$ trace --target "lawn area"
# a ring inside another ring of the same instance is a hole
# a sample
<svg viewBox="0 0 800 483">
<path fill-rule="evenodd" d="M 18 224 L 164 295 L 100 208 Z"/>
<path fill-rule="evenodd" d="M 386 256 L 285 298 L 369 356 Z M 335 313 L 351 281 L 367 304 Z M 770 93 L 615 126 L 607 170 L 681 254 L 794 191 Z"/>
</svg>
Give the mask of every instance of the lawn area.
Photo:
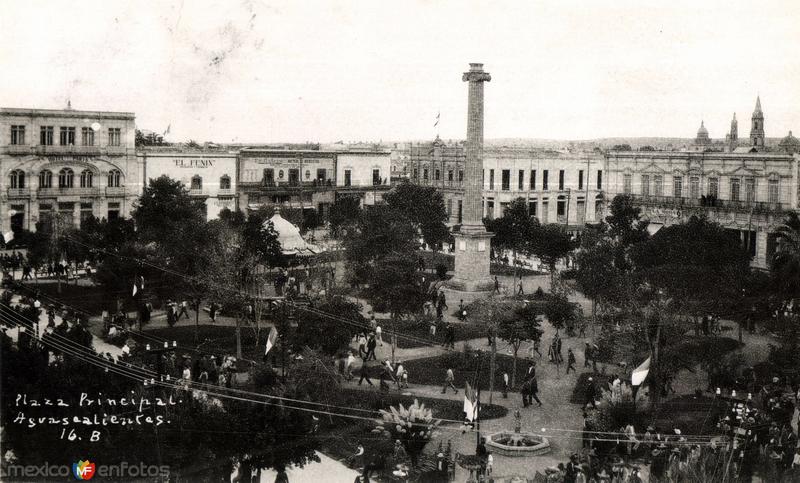
<svg viewBox="0 0 800 483">
<path fill-rule="evenodd" d="M 477 383 L 481 389 L 485 390 L 489 389 L 490 367 L 490 352 L 472 351 L 466 351 L 450 352 L 434 357 L 418 359 L 404 362 L 404 367 L 409 373 L 410 384 L 442 385 L 448 368 L 453 368 L 456 388 L 463 389 L 467 380 L 472 386 L 475 382 L 477 374 Z M 507 371 L 511 377 L 513 358 L 503 354 L 497 354 L 496 358 L 497 370 L 495 376 L 495 389 L 499 390 L 502 384 L 502 374 Z M 519 387 L 527 369 L 527 364 L 525 360 L 520 358 L 517 363 L 516 380 Z"/>
<path fill-rule="evenodd" d="M 58 300 L 70 306 L 78 309 L 91 315 L 100 315 L 103 310 L 112 309 L 116 307 L 115 300 L 111 300 L 107 293 L 101 287 L 93 286 L 87 286 L 85 280 L 81 280 L 79 285 L 75 285 L 74 280 L 67 283 L 61 282 L 61 293 L 58 293 L 58 284 L 52 280 L 46 281 L 41 281 L 37 284 L 32 282 L 26 282 L 24 286 L 31 291 L 39 290 L 43 296 L 49 300 L 42 300 L 45 305 L 51 303 L 49 299 L 53 299 Z M 125 294 L 119 295 L 123 299 L 129 299 L 130 293 L 126 290 Z"/>
<path fill-rule="evenodd" d="M 382 329 L 384 341 L 389 341 L 392 329 L 398 333 L 412 338 L 398 336 L 397 343 L 399 348 L 412 348 L 425 346 L 431 343 L 439 344 L 443 343 L 445 335 L 445 323 L 438 323 L 437 328 L 436 337 L 432 339 L 430 335 L 430 320 L 435 320 L 432 318 L 418 321 L 406 320 L 395 322 L 390 319 L 377 319 Z M 460 324 L 454 324 L 456 341 L 467 340 L 486 336 L 486 329 L 478 325 Z M 459 310 L 456 306 L 454 313 Z"/>
</svg>

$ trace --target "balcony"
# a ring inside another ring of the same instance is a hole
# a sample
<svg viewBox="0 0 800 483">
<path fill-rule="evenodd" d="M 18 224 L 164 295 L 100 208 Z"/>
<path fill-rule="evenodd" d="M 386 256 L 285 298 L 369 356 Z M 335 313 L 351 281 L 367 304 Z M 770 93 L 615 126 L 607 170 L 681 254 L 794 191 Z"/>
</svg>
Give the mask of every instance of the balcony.
<svg viewBox="0 0 800 483">
<path fill-rule="evenodd" d="M 25 198 L 30 197 L 31 192 L 29 188 L 8 188 L 7 195 L 8 193 L 8 198 Z"/>
<path fill-rule="evenodd" d="M 106 187 L 105 192 L 106 196 L 123 196 L 126 194 L 124 185 L 119 187 Z"/>
<path fill-rule="evenodd" d="M 34 147 L 34 153 L 38 155 L 99 155 L 103 153 L 99 146 L 65 145 L 67 146 L 57 145 L 38 145 Z"/>
<path fill-rule="evenodd" d="M 39 188 L 36 194 L 40 197 L 60 197 L 69 196 L 92 197 L 100 196 L 102 193 L 102 189 L 98 187 L 87 188 L 73 187 L 71 188 Z"/>
<path fill-rule="evenodd" d="M 14 155 L 21 155 L 30 154 L 34 151 L 34 147 L 30 145 L 26 145 L 5 145 L 0 148 L 0 153 Z"/>
<path fill-rule="evenodd" d="M 201 189 L 190 189 L 189 191 L 189 195 L 192 196 L 199 197 L 204 195 L 202 187 Z"/>
<path fill-rule="evenodd" d="M 751 201 L 737 201 L 714 199 L 705 199 L 678 197 L 630 195 L 639 205 L 673 209 L 685 209 L 694 208 L 706 210 L 713 210 L 746 213 L 781 213 L 789 210 L 789 204 L 785 203 L 775 203 Z"/>
<path fill-rule="evenodd" d="M 218 198 L 219 197 L 230 197 L 234 196 L 235 193 L 233 189 L 219 189 L 217 193 Z"/>
</svg>

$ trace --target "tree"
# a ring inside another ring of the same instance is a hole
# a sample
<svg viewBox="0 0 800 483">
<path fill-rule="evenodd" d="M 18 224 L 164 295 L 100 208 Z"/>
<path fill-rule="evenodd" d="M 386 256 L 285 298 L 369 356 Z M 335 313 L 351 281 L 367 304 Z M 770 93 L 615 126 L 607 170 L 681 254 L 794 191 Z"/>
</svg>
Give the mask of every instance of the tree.
<svg viewBox="0 0 800 483">
<path fill-rule="evenodd" d="M 576 321 L 580 318 L 580 311 L 577 304 L 570 302 L 566 296 L 562 294 L 549 294 L 545 299 L 543 310 L 548 321 L 556 330 L 556 334 L 561 329 L 566 328 L 570 333 Z"/>
<path fill-rule="evenodd" d="M 427 245 L 435 250 L 439 245 L 447 239 L 449 232 L 445 223 L 448 217 L 443 197 L 440 191 L 434 187 L 419 185 L 405 182 L 398 185 L 388 192 L 384 194 L 383 199 L 391 208 L 402 214 L 419 229 Z"/>
<path fill-rule="evenodd" d="M 416 232 L 412 223 L 405 215 L 393 209 L 387 205 L 377 205 L 368 208 L 362 212 L 351 236 L 344 241 L 346 256 L 350 262 L 370 265 L 379 260 L 391 255 L 407 256 L 417 249 Z"/>
<path fill-rule="evenodd" d="M 441 420 L 434 419 L 431 409 L 420 403 L 415 399 L 413 404 L 406 409 L 401 403 L 398 409 L 391 405 L 390 411 L 380 410 L 381 419 L 377 421 L 377 429 L 393 440 L 399 440 L 404 447 L 415 467 L 424 448 L 430 440 L 436 427 L 440 426 Z"/>
<path fill-rule="evenodd" d="M 504 250 L 511 250 L 515 259 L 518 253 L 529 254 L 533 249 L 531 241 L 535 239 L 537 231 L 540 227 L 539 222 L 529 213 L 527 201 L 521 197 L 512 201 L 505 210 L 502 217 L 494 219 L 483 219 L 488 231 L 492 231 L 495 235 L 492 241 L 493 248 Z"/>
<path fill-rule="evenodd" d="M 615 145 L 612 147 L 612 151 L 632 151 L 632 149 L 630 145 L 625 143 L 626 144 L 619 144 Z"/>
<path fill-rule="evenodd" d="M 315 307 L 315 311 L 302 311 L 302 330 L 298 330 L 293 342 L 294 350 L 298 352 L 306 347 L 317 350 L 328 356 L 333 356 L 347 348 L 354 334 L 358 333 L 360 328 L 366 326 L 367 322 L 361 313 L 359 304 L 350 301 L 343 296 L 335 295 L 330 295 L 318 302 Z M 332 315 L 337 319 L 319 314 L 320 312 Z M 351 325 L 340 321 L 345 320 L 351 321 Z"/>
<path fill-rule="evenodd" d="M 800 296 L 800 217 L 797 212 L 790 212 L 776 231 L 777 239 L 777 247 L 770 265 L 776 289 L 782 296 L 786 300 Z"/>
<path fill-rule="evenodd" d="M 540 313 L 536 304 L 515 302 L 509 302 L 509 310 L 501 312 L 497 319 L 497 336 L 508 343 L 511 347 L 513 356 L 511 386 L 516 387 L 516 370 L 517 366 L 518 352 L 523 342 L 533 340 L 538 341 L 542 334 L 537 317 Z"/>
<path fill-rule="evenodd" d="M 179 234 L 183 225 L 201 224 L 205 222 L 205 217 L 202 200 L 191 197 L 183 184 L 164 175 L 156 179 L 151 179 L 135 206 L 132 216 L 136 224 L 140 239 L 145 243 L 154 242 L 162 245 L 175 243 L 183 249 L 184 245 L 180 241 Z"/>
<path fill-rule="evenodd" d="M 551 281 L 551 286 L 555 277 L 555 271 L 556 263 L 574 250 L 576 243 L 561 225 L 551 224 L 541 225 L 535 230 L 535 237 L 531 242 L 531 251 L 549 268 Z"/>
<path fill-rule="evenodd" d="M 354 225 L 358 220 L 362 211 L 360 197 L 352 195 L 338 197 L 331 206 L 328 217 L 332 236 L 339 236 L 342 230 Z"/>
<path fill-rule="evenodd" d="M 592 300 L 592 320 L 594 325 L 596 318 L 596 310 L 598 303 L 603 307 L 606 302 L 617 300 L 616 293 L 620 286 L 620 279 L 624 274 L 616 267 L 615 262 L 617 251 L 612 242 L 605 236 L 607 225 L 603 225 L 597 229 L 587 228 L 581 239 L 581 246 L 576 255 L 576 263 L 575 280 L 578 288 L 584 295 Z"/>
<path fill-rule="evenodd" d="M 428 287 L 431 280 L 424 280 L 424 274 L 418 270 L 414 259 L 408 256 L 390 255 L 380 261 L 380 266 L 370 271 L 368 296 L 373 305 L 387 311 L 391 312 L 392 318 L 399 318 L 407 314 L 416 312 L 422 307 L 428 296 Z"/>
</svg>

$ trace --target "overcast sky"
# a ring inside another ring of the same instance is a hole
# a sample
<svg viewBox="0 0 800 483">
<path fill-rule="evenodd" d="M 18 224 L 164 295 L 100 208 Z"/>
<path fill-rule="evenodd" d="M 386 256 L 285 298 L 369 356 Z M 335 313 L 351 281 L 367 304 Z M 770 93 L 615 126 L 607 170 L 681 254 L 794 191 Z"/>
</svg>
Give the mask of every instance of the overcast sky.
<svg viewBox="0 0 800 483">
<path fill-rule="evenodd" d="M 441 1 L 257 1 L 172 0 L 118 2 L 109 0 L 70 2 L 0 0 L 0 106 L 64 108 L 69 98 L 74 109 L 134 111 L 140 128 L 163 131 L 171 125 L 169 139 L 225 142 L 336 141 L 430 139 L 438 133 L 432 123 L 441 111 L 440 135 L 445 139 L 465 137 L 467 88 L 460 78 L 470 62 L 483 62 L 493 81 L 486 85 L 485 130 L 486 138 L 515 137 L 562 139 L 585 139 L 616 136 L 694 136 L 702 118 L 714 139 L 724 137 L 734 110 L 740 121 L 739 136 L 747 136 L 756 94 L 761 94 L 767 136 L 779 137 L 800 126 L 800 0 L 663 0 Z"/>
</svg>

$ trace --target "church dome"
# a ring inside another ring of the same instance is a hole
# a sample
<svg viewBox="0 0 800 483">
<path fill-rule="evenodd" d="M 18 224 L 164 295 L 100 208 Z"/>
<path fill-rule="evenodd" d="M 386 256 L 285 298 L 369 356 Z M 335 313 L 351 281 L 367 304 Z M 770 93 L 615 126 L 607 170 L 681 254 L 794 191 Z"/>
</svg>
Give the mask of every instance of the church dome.
<svg viewBox="0 0 800 483">
<path fill-rule="evenodd" d="M 698 128 L 697 136 L 699 137 L 703 136 L 708 137 L 708 130 L 704 127 L 704 123 L 705 122 L 701 121 L 701 125 L 699 129 Z"/>
</svg>

